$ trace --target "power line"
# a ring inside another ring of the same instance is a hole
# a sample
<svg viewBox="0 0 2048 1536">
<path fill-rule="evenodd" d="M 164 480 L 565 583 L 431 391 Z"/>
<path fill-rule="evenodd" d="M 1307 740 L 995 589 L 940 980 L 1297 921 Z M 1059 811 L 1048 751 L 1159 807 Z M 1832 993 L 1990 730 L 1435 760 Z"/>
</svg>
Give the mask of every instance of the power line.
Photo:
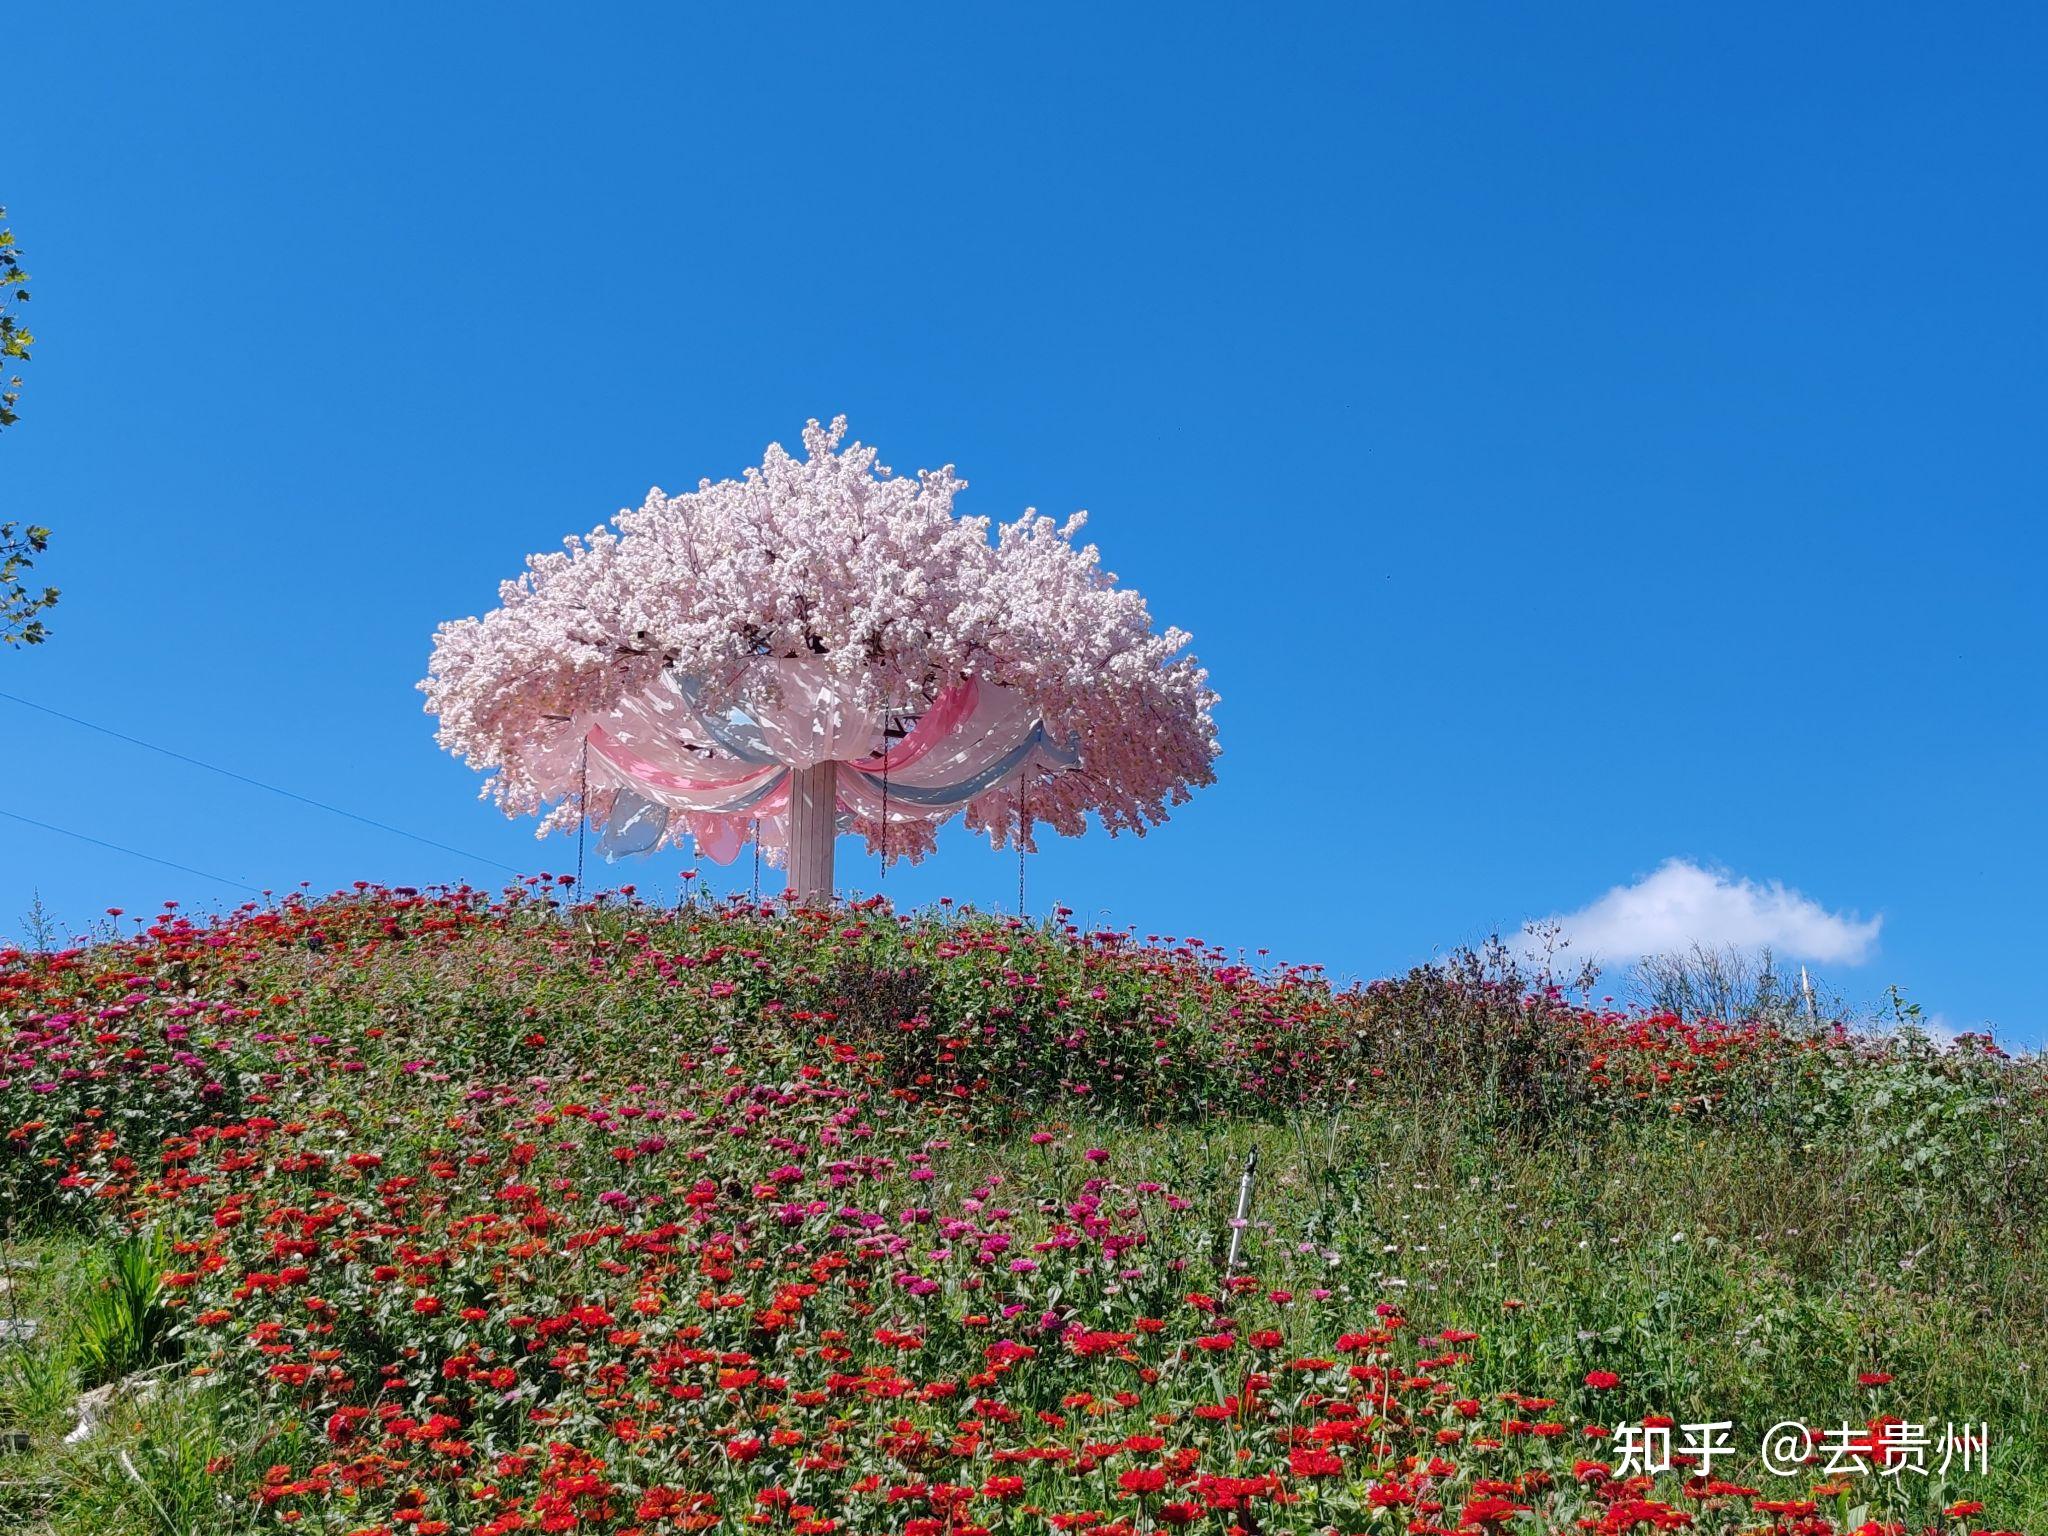
<svg viewBox="0 0 2048 1536">
<path fill-rule="evenodd" d="M 494 859 L 420 835 L 208 762 L 0 690 L 0 698 L 167 757 L 351 820 L 378 830 L 483 863 L 512 874 L 521 872 Z"/>
<path fill-rule="evenodd" d="M 236 880 L 159 857 L 45 822 L 0 809 L 0 816 L 45 830 L 67 836 L 109 850 L 125 854 L 235 888 L 257 895 L 265 894 L 256 888 Z"/>
</svg>

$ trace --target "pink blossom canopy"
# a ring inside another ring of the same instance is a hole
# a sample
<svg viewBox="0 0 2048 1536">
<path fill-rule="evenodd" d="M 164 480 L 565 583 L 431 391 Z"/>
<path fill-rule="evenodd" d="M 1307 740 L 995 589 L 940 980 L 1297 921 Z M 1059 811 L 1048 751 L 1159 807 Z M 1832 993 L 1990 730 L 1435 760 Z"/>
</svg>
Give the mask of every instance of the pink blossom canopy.
<svg viewBox="0 0 2048 1536">
<path fill-rule="evenodd" d="M 694 840 L 707 856 L 728 862 L 752 835 L 779 847 L 788 815 L 790 770 L 835 763 L 837 820 L 887 859 L 930 852 L 938 824 L 957 811 L 995 842 L 1030 846 L 1035 825 L 1077 835 L 1091 810 L 1108 829 L 1143 831 L 1213 778 L 1215 697 L 1177 628 L 1155 635 L 1144 599 L 1101 570 L 1097 549 L 1073 544 L 1083 513 L 1060 524 L 1029 510 L 990 541 L 988 519 L 954 517 L 953 497 L 967 485 L 949 467 L 898 478 L 858 441 L 843 448 L 845 421 L 806 425 L 801 460 L 771 444 L 759 469 L 673 497 L 653 489 L 644 503 L 552 554 L 534 555 L 488 615 L 443 624 L 422 687 L 442 745 L 491 775 L 484 791 L 509 815 L 544 813 L 542 833 L 589 816 L 610 855 Z"/>
</svg>

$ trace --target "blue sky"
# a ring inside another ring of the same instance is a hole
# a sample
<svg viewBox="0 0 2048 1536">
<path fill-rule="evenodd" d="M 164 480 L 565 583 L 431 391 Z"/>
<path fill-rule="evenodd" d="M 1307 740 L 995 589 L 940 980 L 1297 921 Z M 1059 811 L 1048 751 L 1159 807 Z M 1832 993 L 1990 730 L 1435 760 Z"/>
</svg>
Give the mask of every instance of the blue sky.
<svg viewBox="0 0 2048 1536">
<path fill-rule="evenodd" d="M 5 204 L 36 279 L 21 423 L 0 437 L 0 512 L 53 525 L 54 641 L 0 657 L 0 688 L 476 852 L 449 855 L 193 770 L 0 700 L 0 807 L 262 887 L 475 879 L 574 859 L 476 802 L 471 772 L 437 752 L 415 691 L 435 622 L 486 608 L 522 558 L 664 487 L 735 474 L 811 417 L 840 413 L 898 469 L 957 462 L 971 513 L 1088 510 L 1108 564 L 1188 630 L 1222 695 L 1220 781 L 1150 838 L 1063 843 L 1033 860 L 1033 902 L 1375 975 L 1550 912 L 1619 947 L 1652 930 L 1777 936 L 1858 1002 L 1896 982 L 1950 1023 L 2038 1043 L 2048 1028 L 2041 941 L 2048 743 L 2042 606 L 2048 21 L 2028 6 L 1174 8 L 1169 23 L 1114 7 L 791 9 L 720 20 L 666 7 L 358 6 L 32 7 L 10 16 Z M 0 830 L 0 932 L 39 894 L 60 917 L 241 899 L 234 889 L 13 823 Z M 1014 902 L 1016 864 L 961 835 L 890 894 Z M 669 890 L 680 859 L 632 875 Z"/>
</svg>

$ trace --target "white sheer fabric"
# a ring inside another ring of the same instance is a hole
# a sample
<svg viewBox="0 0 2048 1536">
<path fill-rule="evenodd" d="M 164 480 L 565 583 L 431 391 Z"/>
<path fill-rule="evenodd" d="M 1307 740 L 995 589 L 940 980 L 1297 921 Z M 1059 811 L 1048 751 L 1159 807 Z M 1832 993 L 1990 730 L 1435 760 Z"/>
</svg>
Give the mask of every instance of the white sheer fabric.
<svg viewBox="0 0 2048 1536">
<path fill-rule="evenodd" d="M 1049 741 L 1038 717 L 1021 694 L 969 678 L 948 688 L 917 717 L 906 735 L 891 740 L 880 715 L 850 706 L 823 664 L 811 658 L 766 658 L 748 665 L 731 706 L 703 706 L 698 681 L 665 674 L 660 685 L 567 733 L 561 751 L 580 754 L 586 741 L 592 821 L 605 825 L 598 849 L 609 860 L 693 838 L 702 856 L 729 864 L 756 832 L 768 847 L 786 846 L 790 768 L 837 764 L 837 811 L 842 830 L 860 820 L 896 824 L 943 821 L 980 795 L 1009 785 L 1028 772 L 1060 772 L 1079 764 L 1071 747 Z M 561 764 L 572 780 L 582 765 Z"/>
</svg>

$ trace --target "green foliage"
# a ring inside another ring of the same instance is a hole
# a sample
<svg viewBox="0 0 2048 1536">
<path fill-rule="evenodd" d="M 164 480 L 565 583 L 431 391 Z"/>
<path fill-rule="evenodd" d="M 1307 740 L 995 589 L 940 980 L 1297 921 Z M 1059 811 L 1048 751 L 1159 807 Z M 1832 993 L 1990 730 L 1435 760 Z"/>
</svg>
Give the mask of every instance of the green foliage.
<svg viewBox="0 0 2048 1536">
<path fill-rule="evenodd" d="M 76 1397 L 76 1377 L 68 1350 L 30 1340 L 0 1353 L 0 1426 L 23 1431 L 52 1424 L 68 1410 Z"/>
<path fill-rule="evenodd" d="M 172 1255 L 169 1240 L 161 1233 L 150 1230 L 126 1235 L 107 1252 L 103 1272 L 81 1298 L 77 1310 L 75 1349 L 79 1371 L 88 1385 L 111 1383 L 159 1360 L 167 1352 L 172 1315 L 163 1303 L 163 1282 Z"/>
<path fill-rule="evenodd" d="M 38 644 L 46 640 L 49 632 L 39 615 L 58 602 L 58 588 L 45 586 L 39 592 L 24 581 L 21 574 L 33 568 L 36 557 L 46 550 L 50 534 L 48 528 L 16 521 L 0 522 L 0 640 L 8 644 Z M 20 322 L 15 308 L 29 300 L 28 275 L 21 270 L 13 233 L 4 226 L 6 209 L 0 205 L 0 360 L 28 361 L 34 337 Z M 21 379 L 9 373 L 0 387 L 0 429 L 14 424 Z"/>
<path fill-rule="evenodd" d="M 22 573 L 34 567 L 36 556 L 46 551 L 50 535 L 48 528 L 0 521 L 0 641 L 10 645 L 43 643 L 48 637 L 48 628 L 37 615 L 56 604 L 60 593 L 56 587 L 44 587 L 39 593 L 22 580 Z"/>
<path fill-rule="evenodd" d="M 1459 950 L 1444 965 L 1419 967 L 1403 977 L 1368 988 L 1359 1010 L 1359 1048 L 1382 1092 L 1424 1102 L 1465 1106 L 1492 1132 L 1532 1136 L 1595 1112 L 1601 1089 L 1586 1069 L 1591 1052 L 1565 1012 L 1530 996 L 1532 985 L 1497 939 L 1480 950 Z"/>
<path fill-rule="evenodd" d="M 4 226 L 6 208 L 0 205 L 0 360 L 27 361 L 35 338 L 19 321 L 14 307 L 29 300 L 28 274 L 21 270 L 13 232 Z M 18 418 L 13 408 L 18 399 L 20 380 L 11 374 L 0 392 L 0 429 L 13 424 Z"/>
<path fill-rule="evenodd" d="M 0 1348 L 0 1428 L 40 1435 L 69 1429 L 78 1385 L 72 1350 L 73 1303 L 85 1285 L 83 1276 L 96 1268 L 104 1243 L 66 1235 L 0 1243 L 0 1313 L 16 1338 Z"/>
<path fill-rule="evenodd" d="M 255 1517 L 247 1502 L 230 1497 L 213 1469 L 247 1443 L 222 1418 L 214 1393 L 189 1390 L 163 1393 L 138 1406 L 131 1419 L 60 1465 L 61 1483 L 55 1500 L 58 1528 L 70 1536 L 234 1536 L 255 1528 Z"/>
</svg>

